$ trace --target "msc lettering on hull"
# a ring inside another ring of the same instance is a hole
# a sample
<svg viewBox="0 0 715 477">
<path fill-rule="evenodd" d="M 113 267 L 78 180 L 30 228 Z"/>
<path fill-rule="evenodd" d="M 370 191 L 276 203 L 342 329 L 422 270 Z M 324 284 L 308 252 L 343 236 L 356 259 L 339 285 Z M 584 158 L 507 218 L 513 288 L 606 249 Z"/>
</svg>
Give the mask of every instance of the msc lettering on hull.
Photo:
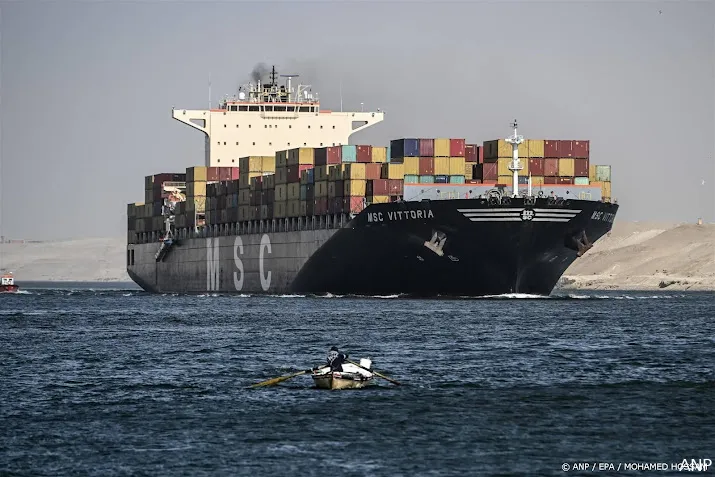
<svg viewBox="0 0 715 477">
<path fill-rule="evenodd" d="M 591 218 L 593 220 L 597 220 L 607 222 L 612 224 L 615 218 L 615 214 L 601 211 L 594 211 Z"/>
<path fill-rule="evenodd" d="M 220 278 L 220 255 L 219 238 L 207 238 L 207 291 L 218 291 L 221 289 Z M 244 245 L 241 237 L 236 235 L 233 246 L 233 255 L 235 270 L 233 273 L 233 284 L 236 291 L 242 291 L 245 283 L 245 274 L 244 267 L 241 257 L 244 253 Z M 265 233 L 261 239 L 259 251 L 259 272 L 262 290 L 266 293 L 270 288 L 272 272 L 265 270 L 265 253 L 272 253 L 272 249 L 270 239 Z"/>
<path fill-rule="evenodd" d="M 381 212 L 374 212 L 366 214 L 368 222 L 376 222 L 422 219 L 434 218 L 434 213 L 430 210 L 405 210 L 403 211 L 390 211 L 385 213 Z"/>
</svg>

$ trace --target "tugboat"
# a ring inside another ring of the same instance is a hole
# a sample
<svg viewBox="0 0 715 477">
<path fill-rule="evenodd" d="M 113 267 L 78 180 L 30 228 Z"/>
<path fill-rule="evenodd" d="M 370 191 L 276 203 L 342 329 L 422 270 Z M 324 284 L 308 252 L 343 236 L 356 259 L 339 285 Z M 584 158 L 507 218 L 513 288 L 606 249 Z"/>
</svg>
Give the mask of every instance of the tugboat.
<svg viewBox="0 0 715 477">
<path fill-rule="evenodd" d="M 19 287 L 14 283 L 14 277 L 12 273 L 6 273 L 1 276 L 0 281 L 0 293 L 15 293 L 19 291 Z"/>
</svg>

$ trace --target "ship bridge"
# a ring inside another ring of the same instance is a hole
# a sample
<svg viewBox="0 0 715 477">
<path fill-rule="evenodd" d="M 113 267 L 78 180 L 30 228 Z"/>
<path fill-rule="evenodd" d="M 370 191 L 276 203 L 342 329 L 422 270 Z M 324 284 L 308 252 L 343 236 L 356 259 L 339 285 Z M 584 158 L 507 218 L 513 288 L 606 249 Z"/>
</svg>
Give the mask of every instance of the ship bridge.
<svg viewBox="0 0 715 477">
<path fill-rule="evenodd" d="M 171 117 L 205 133 L 205 166 L 238 167 L 239 157 L 275 155 L 277 151 L 300 147 L 322 147 L 348 144 L 351 135 L 384 120 L 384 111 L 334 111 L 321 109 L 318 95 L 312 92 L 312 86 L 300 84 L 294 89 L 290 80 L 298 75 L 280 75 L 286 79 L 284 86 L 277 84 L 275 66 L 270 73 L 270 81 L 266 83 L 256 82 L 242 85 L 235 97 L 222 99 L 217 109 L 195 110 L 173 109 Z"/>
</svg>

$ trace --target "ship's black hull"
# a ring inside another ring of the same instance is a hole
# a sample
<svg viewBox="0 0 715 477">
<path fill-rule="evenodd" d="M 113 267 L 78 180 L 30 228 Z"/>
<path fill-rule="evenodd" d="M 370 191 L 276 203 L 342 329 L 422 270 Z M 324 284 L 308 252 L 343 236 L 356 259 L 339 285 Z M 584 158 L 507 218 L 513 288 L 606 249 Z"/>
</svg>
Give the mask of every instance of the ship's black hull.
<svg viewBox="0 0 715 477">
<path fill-rule="evenodd" d="M 156 292 L 282 293 L 359 295 L 478 296 L 517 293 L 549 295 L 564 272 L 591 244 L 610 231 L 619 205 L 594 201 L 574 200 L 557 203 L 538 198 L 535 203 L 513 198 L 508 204 L 497 204 L 481 199 L 450 200 L 373 204 L 339 229 L 313 229 L 305 222 L 305 228 L 292 232 L 271 231 L 255 234 L 190 239 L 174 249 L 160 262 L 153 262 L 159 244 L 129 245 L 137 250 L 138 262 L 127 268 L 132 279 L 146 290 Z"/>
</svg>

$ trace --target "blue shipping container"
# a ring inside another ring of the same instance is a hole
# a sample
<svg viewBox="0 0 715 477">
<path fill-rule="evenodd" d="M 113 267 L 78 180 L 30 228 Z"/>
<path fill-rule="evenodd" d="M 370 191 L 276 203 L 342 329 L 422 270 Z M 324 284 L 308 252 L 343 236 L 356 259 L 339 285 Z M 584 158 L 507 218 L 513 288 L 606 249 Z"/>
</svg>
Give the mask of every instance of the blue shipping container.
<svg viewBox="0 0 715 477">
<path fill-rule="evenodd" d="M 300 200 L 307 200 L 307 185 L 304 184 L 300 186 Z"/>
<path fill-rule="evenodd" d="M 307 180 L 307 181 L 309 184 L 313 184 L 314 182 L 314 169 L 312 168 L 306 170 Z"/>
<path fill-rule="evenodd" d="M 435 177 L 434 175 L 435 183 L 448 183 L 448 177 L 450 176 L 444 175 L 436 175 Z"/>
<path fill-rule="evenodd" d="M 575 177 L 574 180 L 574 184 L 577 185 L 588 185 L 590 184 L 589 179 L 588 177 Z"/>
<path fill-rule="evenodd" d="M 449 176 L 449 183 L 459 184 L 463 184 L 465 183 L 465 179 L 464 175 L 453 175 Z"/>
<path fill-rule="evenodd" d="M 419 177 L 419 182 L 422 183 L 427 183 L 429 184 L 434 183 L 434 176 L 432 175 L 423 175 Z"/>
<path fill-rule="evenodd" d="M 415 175 L 405 175 L 404 178 L 404 183 L 419 183 L 420 177 L 421 176 Z"/>
<path fill-rule="evenodd" d="M 386 155 L 386 162 L 391 162 L 391 146 L 389 145 L 387 146 Z"/>
<path fill-rule="evenodd" d="M 342 145 L 342 162 L 356 162 L 356 145 Z"/>
<path fill-rule="evenodd" d="M 411 138 L 402 138 L 404 139 L 391 140 L 391 157 L 419 157 L 419 139 Z"/>
</svg>

